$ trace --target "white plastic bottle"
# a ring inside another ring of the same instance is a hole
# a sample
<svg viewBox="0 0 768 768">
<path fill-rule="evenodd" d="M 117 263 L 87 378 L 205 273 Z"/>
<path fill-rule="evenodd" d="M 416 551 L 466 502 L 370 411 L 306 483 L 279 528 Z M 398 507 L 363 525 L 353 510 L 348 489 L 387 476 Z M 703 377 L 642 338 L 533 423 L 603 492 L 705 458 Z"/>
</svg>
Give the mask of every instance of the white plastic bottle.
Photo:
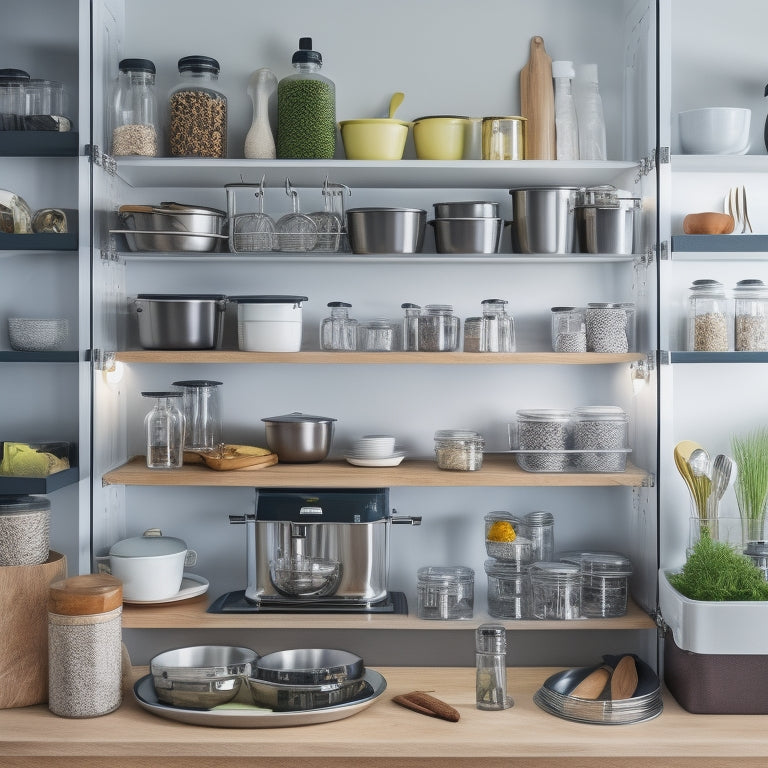
<svg viewBox="0 0 768 768">
<path fill-rule="evenodd" d="M 580 156 L 579 149 L 579 138 L 577 116 L 575 102 L 572 91 L 572 80 L 575 75 L 572 61 L 553 61 L 552 66 L 554 89 L 555 121 L 556 135 L 556 159 L 561 160 L 578 160 Z"/>
<path fill-rule="evenodd" d="M 596 64 L 584 64 L 577 67 L 575 81 L 575 97 L 578 120 L 579 154 L 581 160 L 606 160 L 606 136 L 602 102 L 598 87 L 598 70 Z"/>
</svg>

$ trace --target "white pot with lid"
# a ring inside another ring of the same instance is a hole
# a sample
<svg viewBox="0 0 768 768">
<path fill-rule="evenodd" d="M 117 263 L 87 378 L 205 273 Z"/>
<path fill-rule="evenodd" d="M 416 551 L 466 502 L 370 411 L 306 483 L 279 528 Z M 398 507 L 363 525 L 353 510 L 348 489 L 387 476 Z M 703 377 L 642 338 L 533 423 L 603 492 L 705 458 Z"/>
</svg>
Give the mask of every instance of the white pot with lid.
<svg viewBox="0 0 768 768">
<path fill-rule="evenodd" d="M 149 529 L 141 536 L 120 540 L 112 546 L 109 553 L 109 571 L 123 582 L 123 599 L 129 601 L 151 602 L 168 599 L 176 595 L 180 590 L 185 567 L 195 566 L 197 559 L 197 552 L 189 549 L 184 541 L 175 537 L 163 536 L 159 529 Z"/>
<path fill-rule="evenodd" d="M 237 304 L 238 334 L 238 346 L 240 350 L 266 352 L 293 352 L 301 350 L 302 324 L 302 303 L 308 300 L 307 296 L 287 295 L 252 295 L 250 296 L 230 296 L 229 301 Z"/>
</svg>

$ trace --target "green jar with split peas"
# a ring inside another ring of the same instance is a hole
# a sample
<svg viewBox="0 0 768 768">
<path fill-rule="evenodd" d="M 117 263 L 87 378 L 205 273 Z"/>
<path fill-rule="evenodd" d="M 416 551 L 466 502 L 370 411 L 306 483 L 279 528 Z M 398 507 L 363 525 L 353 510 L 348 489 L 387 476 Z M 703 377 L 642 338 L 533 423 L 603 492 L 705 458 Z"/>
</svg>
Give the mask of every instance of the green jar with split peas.
<svg viewBox="0 0 768 768">
<path fill-rule="evenodd" d="M 280 80 L 278 84 L 277 157 L 281 159 L 330 159 L 334 157 L 336 138 L 335 84 L 319 72 L 322 67 L 322 54 L 312 49 L 312 38 L 306 37 L 299 40 L 299 49 L 293 54 L 292 63 L 297 72 Z"/>
</svg>

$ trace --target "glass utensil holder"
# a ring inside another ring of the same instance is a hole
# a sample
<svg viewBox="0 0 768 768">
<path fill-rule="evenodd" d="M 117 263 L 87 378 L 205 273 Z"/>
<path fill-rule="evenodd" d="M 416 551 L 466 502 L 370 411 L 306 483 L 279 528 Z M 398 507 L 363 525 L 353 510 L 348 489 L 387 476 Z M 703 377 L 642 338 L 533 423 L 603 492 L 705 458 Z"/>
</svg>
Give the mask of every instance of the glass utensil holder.
<svg viewBox="0 0 768 768">
<path fill-rule="evenodd" d="M 142 396 L 155 399 L 154 408 L 145 416 L 146 458 L 147 467 L 153 469 L 172 469 L 181 467 L 183 463 L 183 449 L 185 418 L 175 403 L 184 396 L 180 390 L 174 392 L 142 392 Z"/>
</svg>

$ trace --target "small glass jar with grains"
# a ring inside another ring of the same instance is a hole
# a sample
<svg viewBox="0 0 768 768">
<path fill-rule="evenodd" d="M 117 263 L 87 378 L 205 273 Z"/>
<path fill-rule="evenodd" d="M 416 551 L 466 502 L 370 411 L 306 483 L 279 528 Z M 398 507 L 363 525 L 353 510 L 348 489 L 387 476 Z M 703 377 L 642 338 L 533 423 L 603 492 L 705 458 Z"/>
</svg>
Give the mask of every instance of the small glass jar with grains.
<svg viewBox="0 0 768 768">
<path fill-rule="evenodd" d="M 484 438 L 478 433 L 472 430 L 451 429 L 447 430 L 439 430 L 434 434 L 435 448 L 435 454 L 438 468 L 445 470 L 462 471 L 475 471 L 481 469 L 483 458 Z"/>
<path fill-rule="evenodd" d="M 147 59 L 124 59 L 119 62 L 119 75 L 112 102 L 111 151 L 112 156 L 157 156 L 159 152 L 159 133 L 157 100 L 155 84 L 156 69 L 154 63 Z"/>
<path fill-rule="evenodd" d="M 690 285 L 688 304 L 688 332 L 687 347 L 688 351 L 722 352 L 728 351 L 732 348 L 731 339 L 731 313 L 729 303 L 722 283 L 712 279 L 697 279 Z"/>
<path fill-rule="evenodd" d="M 557 306 L 551 308 L 551 338 L 553 351 L 558 353 L 587 352 L 587 343 L 585 313 L 583 308 L 567 306 Z"/>
<path fill-rule="evenodd" d="M 169 100 L 169 147 L 171 157 L 200 157 L 227 158 L 227 97 L 218 89 L 219 61 L 206 56 L 186 56 L 177 61 L 180 81 L 171 92 Z"/>
<path fill-rule="evenodd" d="M 735 351 L 768 351 L 768 288 L 761 279 L 746 279 L 738 282 L 734 289 L 734 329 Z"/>
</svg>

